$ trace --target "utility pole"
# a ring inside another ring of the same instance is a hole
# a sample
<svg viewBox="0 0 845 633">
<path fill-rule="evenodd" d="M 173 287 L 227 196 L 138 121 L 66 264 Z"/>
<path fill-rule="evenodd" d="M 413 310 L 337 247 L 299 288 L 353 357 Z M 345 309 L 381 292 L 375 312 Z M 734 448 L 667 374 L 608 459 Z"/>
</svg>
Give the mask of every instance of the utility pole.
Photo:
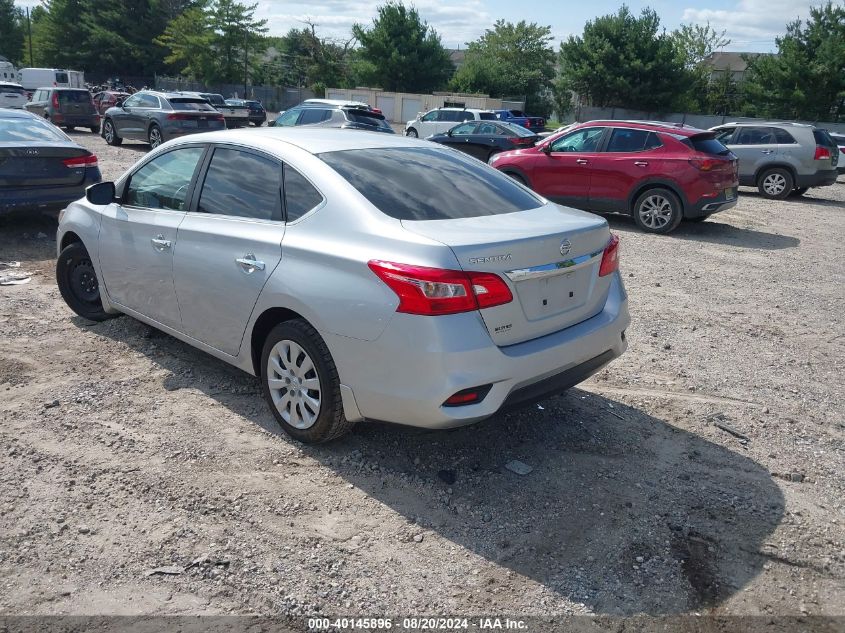
<svg viewBox="0 0 845 633">
<path fill-rule="evenodd" d="M 29 66 L 32 67 L 34 66 L 33 57 L 33 53 L 32 36 L 31 27 L 30 10 L 28 6 L 26 9 L 27 24 L 30 62 Z"/>
<path fill-rule="evenodd" d="M 248 29 L 245 28 L 244 35 L 244 82 L 243 99 L 247 99 L 247 92 L 248 70 Z"/>
</svg>

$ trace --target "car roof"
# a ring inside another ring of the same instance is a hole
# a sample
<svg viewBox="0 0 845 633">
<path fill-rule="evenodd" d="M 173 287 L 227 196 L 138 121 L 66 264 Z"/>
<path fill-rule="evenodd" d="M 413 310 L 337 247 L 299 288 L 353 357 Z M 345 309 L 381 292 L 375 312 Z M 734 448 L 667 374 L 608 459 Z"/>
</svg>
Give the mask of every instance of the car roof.
<svg viewBox="0 0 845 633">
<path fill-rule="evenodd" d="M 364 106 L 368 108 L 371 107 L 366 103 L 361 101 L 349 100 L 325 99 L 308 99 L 303 101 L 300 105 L 322 105 L 340 107 L 357 107 Z"/>
<path fill-rule="evenodd" d="M 746 127 L 752 126 L 754 127 L 767 126 L 772 126 L 776 127 L 779 126 L 801 128 L 814 128 L 814 125 L 794 122 L 776 121 L 745 121 L 741 122 L 727 122 L 717 127 L 731 126 Z"/>
<path fill-rule="evenodd" d="M 608 127 L 623 127 L 641 129 L 658 132 L 663 132 L 689 137 L 705 133 L 708 131 L 679 123 L 657 121 L 635 120 L 594 120 L 577 124 L 580 127 L 591 125 L 600 125 Z"/>
<path fill-rule="evenodd" d="M 168 99 L 188 96 L 189 97 L 196 97 L 200 94 L 186 91 L 166 91 L 146 90 L 136 91 L 132 96 L 144 94 L 147 94 Z"/>
<path fill-rule="evenodd" d="M 441 107 L 435 109 L 439 110 L 448 111 L 457 111 L 461 112 L 464 111 L 478 113 L 486 112 L 487 113 L 494 113 L 494 110 L 474 108 L 450 107 Z"/>
<path fill-rule="evenodd" d="M 235 129 L 195 134 L 180 138 L 176 143 L 187 142 L 232 143 L 272 151 L 274 146 L 285 144 L 296 147 L 311 154 L 318 154 L 333 151 L 385 148 L 397 148 L 408 147 L 431 148 L 436 146 L 429 141 L 397 135 L 365 131 L 354 131 L 334 128 L 298 126 L 281 128 L 269 127 Z"/>
<path fill-rule="evenodd" d="M 22 88 L 22 85 L 14 82 L 4 81 L 0 81 L 0 85 L 7 86 L 17 87 Z"/>
</svg>

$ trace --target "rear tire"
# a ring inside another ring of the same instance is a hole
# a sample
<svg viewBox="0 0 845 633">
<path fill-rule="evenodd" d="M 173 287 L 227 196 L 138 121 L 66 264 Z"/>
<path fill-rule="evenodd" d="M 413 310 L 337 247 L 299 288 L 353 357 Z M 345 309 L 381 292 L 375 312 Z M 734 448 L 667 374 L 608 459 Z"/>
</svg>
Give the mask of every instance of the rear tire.
<svg viewBox="0 0 845 633">
<path fill-rule="evenodd" d="M 107 144 L 113 146 L 118 146 L 122 144 L 123 138 L 118 137 L 112 121 L 107 119 L 103 125 L 103 136 Z"/>
<path fill-rule="evenodd" d="M 148 139 L 151 149 L 155 149 L 161 145 L 164 141 L 163 135 L 160 128 L 157 124 L 152 124 L 149 129 L 148 134 Z"/>
<path fill-rule="evenodd" d="M 764 197 L 770 199 L 777 199 L 781 200 L 789 197 L 794 187 L 794 180 L 790 172 L 783 168 L 773 168 L 763 171 L 758 178 L 758 192 Z"/>
<path fill-rule="evenodd" d="M 92 126 L 92 127 L 89 128 L 92 134 L 99 134 L 101 128 Z"/>
<path fill-rule="evenodd" d="M 418 132 L 413 128 L 409 128 L 406 132 L 406 136 L 413 138 L 418 138 Z"/>
<path fill-rule="evenodd" d="M 524 186 L 528 187 L 528 185 L 524 178 L 518 174 L 511 172 L 505 172 L 505 174 L 516 182 Z"/>
<path fill-rule="evenodd" d="M 790 193 L 790 197 L 798 197 L 802 196 L 807 192 L 809 188 L 807 187 L 800 187 L 793 189 Z"/>
<path fill-rule="evenodd" d="M 65 302 L 75 313 L 84 318 L 93 321 L 103 321 L 119 315 L 107 313 L 104 309 L 101 300 L 99 282 L 89 254 L 81 242 L 74 242 L 65 247 L 59 255 L 56 266 L 56 279 L 61 294 Z"/>
<path fill-rule="evenodd" d="M 674 230 L 680 223 L 683 217 L 683 207 L 678 197 L 671 191 L 665 188 L 654 188 L 643 192 L 635 201 L 632 212 L 635 222 L 643 231 L 658 234 L 666 234 Z"/>
<path fill-rule="evenodd" d="M 341 436 L 350 430 L 354 424 L 346 419 L 343 412 L 339 378 L 335 364 L 324 341 L 317 331 L 305 320 L 296 319 L 281 323 L 270 331 L 263 345 L 260 368 L 263 395 L 280 427 L 289 435 L 300 442 L 311 444 L 326 442 Z"/>
</svg>

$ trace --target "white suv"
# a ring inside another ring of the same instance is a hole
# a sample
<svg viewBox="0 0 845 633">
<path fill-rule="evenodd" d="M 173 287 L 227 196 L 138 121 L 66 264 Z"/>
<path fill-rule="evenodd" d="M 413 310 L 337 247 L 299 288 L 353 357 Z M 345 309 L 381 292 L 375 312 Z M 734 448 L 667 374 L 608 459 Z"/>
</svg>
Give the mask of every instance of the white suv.
<svg viewBox="0 0 845 633">
<path fill-rule="evenodd" d="M 5 82 L 0 82 L 0 107 L 9 108 L 23 108 L 28 100 L 26 92 L 20 84 Z"/>
<path fill-rule="evenodd" d="M 405 136 L 426 138 L 435 134 L 444 133 L 459 123 L 474 120 L 498 120 L 495 112 L 477 109 L 453 108 L 445 107 L 432 110 L 414 120 L 407 122 L 405 130 Z"/>
</svg>

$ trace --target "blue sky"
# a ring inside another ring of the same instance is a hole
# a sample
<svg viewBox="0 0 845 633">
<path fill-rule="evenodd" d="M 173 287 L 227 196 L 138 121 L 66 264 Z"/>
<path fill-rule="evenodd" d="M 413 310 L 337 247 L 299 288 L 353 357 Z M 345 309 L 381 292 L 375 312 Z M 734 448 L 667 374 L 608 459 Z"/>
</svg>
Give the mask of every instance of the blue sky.
<svg viewBox="0 0 845 633">
<path fill-rule="evenodd" d="M 557 44 L 572 34 L 580 34 L 585 23 L 594 17 L 617 11 L 622 2 L 605 0 L 580 1 L 568 0 L 549 1 L 489 0 L 413 0 L 425 20 L 437 30 L 446 46 L 463 48 L 465 43 L 478 37 L 498 19 L 517 21 L 524 19 L 550 25 Z M 732 42 L 725 50 L 769 52 L 775 50 L 774 38 L 783 32 L 787 22 L 799 17 L 807 17 L 811 4 L 819 4 L 820 0 L 658 0 L 642 2 L 632 0 L 627 3 L 635 13 L 647 5 L 657 10 L 665 27 L 671 31 L 681 23 L 709 23 L 720 30 L 725 29 Z M 318 25 L 318 32 L 325 36 L 341 39 L 348 37 L 353 23 L 369 24 L 375 13 L 376 2 L 341 0 L 258 0 L 258 16 L 267 19 L 271 34 L 282 35 L 292 27 L 302 27 L 302 20 L 310 20 Z M 20 6 L 34 6 L 39 0 L 16 0 Z"/>
</svg>

